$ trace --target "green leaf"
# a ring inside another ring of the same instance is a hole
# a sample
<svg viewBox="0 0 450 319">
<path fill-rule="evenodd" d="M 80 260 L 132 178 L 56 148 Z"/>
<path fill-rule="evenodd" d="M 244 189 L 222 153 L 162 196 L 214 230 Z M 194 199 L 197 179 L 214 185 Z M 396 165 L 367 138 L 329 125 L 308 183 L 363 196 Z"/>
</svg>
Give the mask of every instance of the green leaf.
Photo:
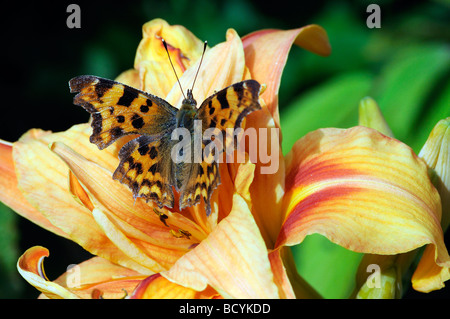
<svg viewBox="0 0 450 319">
<path fill-rule="evenodd" d="M 336 77 L 322 85 L 315 88 L 305 94 L 295 101 L 288 107 L 281 110 L 280 118 L 283 137 L 282 147 L 284 153 L 287 153 L 298 139 L 307 133 L 316 129 L 326 127 L 349 127 L 357 124 L 358 120 L 358 106 L 361 99 L 368 94 L 370 88 L 372 83 L 372 77 L 368 73 L 360 72 L 355 72 Z"/>
<path fill-rule="evenodd" d="M 353 252 L 333 243 L 321 235 L 314 234 L 306 237 L 302 243 L 291 248 L 293 253 L 297 269 L 300 275 L 325 298 L 348 298 L 354 289 L 356 281 L 355 275 L 363 254 Z"/>
<path fill-rule="evenodd" d="M 427 105 L 427 100 L 430 95 L 434 94 L 433 89 L 438 86 L 442 76 L 450 69 L 450 52 L 448 48 L 443 45 L 420 45 L 406 48 L 398 53 L 385 67 L 380 75 L 378 93 L 374 95 L 374 99 L 377 101 L 384 115 L 396 138 L 410 145 L 413 141 L 413 134 L 424 115 L 430 112 L 430 105 Z"/>
<path fill-rule="evenodd" d="M 14 298 L 18 297 L 20 291 L 23 286 L 23 282 L 16 269 L 16 264 L 19 257 L 18 254 L 18 231 L 16 226 L 17 216 L 14 212 L 2 203 L 0 201 L 0 241 L 1 245 L 0 254 L 0 298 Z"/>
<path fill-rule="evenodd" d="M 448 80 L 443 84 L 443 89 L 440 95 L 435 96 L 436 100 L 431 105 L 428 112 L 424 116 L 417 129 L 413 131 L 412 136 L 413 134 L 414 139 L 410 145 L 417 152 L 422 148 L 435 125 L 442 119 L 444 119 L 450 116 L 450 80 Z"/>
</svg>

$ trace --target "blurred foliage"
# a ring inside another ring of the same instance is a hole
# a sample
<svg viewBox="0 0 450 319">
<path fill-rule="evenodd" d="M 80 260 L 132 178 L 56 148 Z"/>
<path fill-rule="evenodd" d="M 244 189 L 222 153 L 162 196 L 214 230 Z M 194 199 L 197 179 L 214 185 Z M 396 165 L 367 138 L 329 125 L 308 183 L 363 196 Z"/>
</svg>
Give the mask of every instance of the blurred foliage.
<svg viewBox="0 0 450 319">
<path fill-rule="evenodd" d="M 208 0 L 181 0 L 159 1 L 142 0 L 133 2 L 79 1 L 62 1 L 54 4 L 30 3 L 24 9 L 20 3 L 13 3 L 1 21 L 5 30 L 6 60 L 14 68 L 2 80 L 2 90 L 7 93 L 5 105 L 16 105 L 18 96 L 26 114 L 16 122 L 5 116 L 0 119 L 0 138 L 13 141 L 30 128 L 35 127 L 56 131 L 64 130 L 75 124 L 87 121 L 88 117 L 82 108 L 72 106 L 72 96 L 68 91 L 67 82 L 71 77 L 82 74 L 91 74 L 111 78 L 132 67 L 137 46 L 141 38 L 141 25 L 157 16 L 173 24 L 184 25 L 202 40 L 208 40 L 211 46 L 224 40 L 226 30 L 232 26 L 241 36 L 259 29 L 270 28 L 291 29 L 314 23 L 319 24 L 327 30 L 333 50 L 330 57 L 322 58 L 297 48 L 292 48 L 283 76 L 279 95 L 281 123 L 283 136 L 283 152 L 287 153 L 297 139 L 310 131 L 322 127 L 349 127 L 357 124 L 359 101 L 366 96 L 372 96 L 380 106 L 395 136 L 418 152 L 438 119 L 450 116 L 450 48 L 449 4 L 445 0 L 425 1 L 361 1 L 318 1 L 299 4 L 278 0 L 275 5 L 267 5 L 255 0 L 212 1 Z M 47 274 L 51 280 L 63 273 L 68 264 L 81 262 L 90 256 L 77 245 L 47 232 L 14 214 L 3 205 L 0 209 L 0 298 L 36 297 L 39 293 L 21 279 L 14 268 L 18 256 L 31 246 L 39 244 L 49 248 L 51 255 L 46 264 Z M 347 297 L 353 287 L 355 269 L 362 255 L 344 250 L 317 235 L 307 237 L 303 243 L 293 249 L 299 271 L 322 295 L 333 298 Z M 66 8 L 69 3 L 77 3 L 81 6 L 82 29 L 67 29 L 65 22 L 67 17 Z M 372 2 L 381 6 L 381 29 L 368 29 L 366 8 Z M 440 291 L 425 296 L 432 297 L 449 290 Z M 425 295 L 413 293 L 408 295 L 417 298 Z"/>
</svg>

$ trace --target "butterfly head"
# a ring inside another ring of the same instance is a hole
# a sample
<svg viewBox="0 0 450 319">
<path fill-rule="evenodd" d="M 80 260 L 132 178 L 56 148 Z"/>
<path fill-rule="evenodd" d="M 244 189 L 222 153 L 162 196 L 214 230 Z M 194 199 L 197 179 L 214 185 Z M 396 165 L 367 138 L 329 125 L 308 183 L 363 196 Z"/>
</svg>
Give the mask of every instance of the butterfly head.
<svg viewBox="0 0 450 319">
<path fill-rule="evenodd" d="M 197 103 L 193 96 L 192 91 L 193 90 L 188 89 L 187 91 L 187 95 L 185 99 L 183 99 L 181 108 L 184 109 L 196 109 Z"/>
</svg>

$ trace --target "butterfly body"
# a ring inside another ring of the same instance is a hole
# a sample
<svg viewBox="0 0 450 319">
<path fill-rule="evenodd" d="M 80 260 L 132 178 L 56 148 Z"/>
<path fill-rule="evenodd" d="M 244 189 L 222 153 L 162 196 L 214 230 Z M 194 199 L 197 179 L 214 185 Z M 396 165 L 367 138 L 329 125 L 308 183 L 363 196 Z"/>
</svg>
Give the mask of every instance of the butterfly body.
<svg viewBox="0 0 450 319">
<path fill-rule="evenodd" d="M 92 125 L 93 130 L 90 141 L 102 149 L 108 146 L 124 135 L 139 134 L 139 136 L 125 144 L 119 151 L 120 162 L 112 177 L 129 186 L 135 198 L 141 197 L 148 201 L 153 201 L 159 206 L 174 207 L 174 198 L 173 187 L 180 194 L 179 205 L 180 209 L 197 204 L 203 199 L 206 205 L 206 213 L 210 212 L 210 198 L 214 190 L 220 183 L 218 162 L 209 163 L 202 158 L 197 162 L 191 153 L 190 160 L 174 161 L 171 152 L 178 141 L 173 139 L 174 130 L 182 128 L 187 130 L 191 135 L 189 143 L 194 144 L 194 131 L 195 121 L 200 121 L 202 134 L 207 128 L 217 128 L 222 131 L 228 128 L 239 128 L 243 118 L 251 112 L 261 108 L 259 104 L 260 84 L 253 80 L 238 82 L 210 96 L 198 107 L 190 89 L 178 110 L 163 99 L 118 82 L 94 76 L 80 76 L 69 80 L 70 92 L 79 92 L 74 99 L 74 104 L 82 106 L 92 115 Z M 202 151 L 205 147 L 205 140 L 200 139 Z"/>
</svg>

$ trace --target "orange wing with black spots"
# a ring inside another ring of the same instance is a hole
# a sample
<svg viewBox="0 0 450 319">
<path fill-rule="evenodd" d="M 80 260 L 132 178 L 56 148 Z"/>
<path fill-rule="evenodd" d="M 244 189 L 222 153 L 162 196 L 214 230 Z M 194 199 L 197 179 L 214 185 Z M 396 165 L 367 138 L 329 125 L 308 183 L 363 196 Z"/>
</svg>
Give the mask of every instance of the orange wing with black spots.
<svg viewBox="0 0 450 319">
<path fill-rule="evenodd" d="M 87 110 L 92 116 L 92 124 L 93 132 L 90 138 L 91 142 L 97 145 L 99 149 L 103 149 L 122 136 L 129 134 L 145 134 L 152 135 L 164 133 L 164 131 L 173 130 L 175 125 L 175 115 L 178 110 L 162 99 L 142 91 L 114 81 L 94 76 L 83 76 L 75 77 L 68 82 L 72 93 L 79 92 L 74 98 L 74 104 L 81 106 Z"/>
<path fill-rule="evenodd" d="M 203 133 L 207 128 L 216 128 L 220 130 L 224 139 L 224 147 L 227 148 L 229 144 L 233 142 L 230 138 L 226 138 L 226 129 L 235 129 L 240 128 L 243 120 L 247 115 L 254 111 L 261 109 L 259 102 L 258 103 L 261 86 L 256 80 L 248 80 L 236 83 L 216 93 L 205 100 L 200 107 L 198 113 L 198 118 L 202 120 Z"/>
<path fill-rule="evenodd" d="M 119 152 L 120 163 L 112 177 L 129 186 L 133 193 L 134 198 L 142 197 L 148 201 L 152 200 L 160 206 L 173 207 L 173 196 L 172 185 L 174 185 L 171 167 L 170 153 L 171 145 L 170 135 L 176 124 L 175 116 L 178 110 L 162 99 L 123 84 L 114 81 L 93 76 L 79 76 L 69 81 L 71 92 L 79 92 L 74 99 L 74 104 L 84 107 L 92 116 L 92 124 L 93 132 L 90 138 L 91 142 L 97 145 L 99 149 L 103 149 L 122 136 L 129 134 L 139 134 L 142 135 L 124 145 Z"/>
<path fill-rule="evenodd" d="M 237 145 L 231 138 L 226 136 L 226 129 L 229 128 L 235 129 L 240 128 L 243 120 L 247 115 L 254 111 L 261 109 L 259 102 L 258 103 L 261 86 L 256 80 L 248 80 L 236 83 L 216 93 L 206 99 L 201 105 L 198 110 L 198 117 L 202 122 L 202 133 L 209 128 L 215 128 L 221 131 L 224 141 L 223 147 L 227 149 L 231 142 Z M 210 203 L 210 199 L 214 190 L 220 183 L 220 178 L 218 162 L 203 159 L 202 163 L 194 163 L 191 168 L 190 177 L 187 182 L 181 190 L 180 203 L 181 208 L 197 204 L 203 198 L 206 205 L 206 212 L 208 216 L 211 210 Z M 205 157 L 205 148 L 212 140 L 203 140 L 202 147 L 202 153 Z"/>
<path fill-rule="evenodd" d="M 170 151 L 174 142 L 170 139 L 170 135 L 167 134 L 163 136 L 151 136 L 143 135 L 130 141 L 122 147 L 119 153 L 120 163 L 113 175 L 113 178 L 129 186 L 133 193 L 134 198 L 143 197 L 146 201 L 153 200 L 160 208 L 164 206 L 172 208 L 174 203 L 174 197 L 172 187 L 175 184 L 171 168 Z"/>
</svg>

